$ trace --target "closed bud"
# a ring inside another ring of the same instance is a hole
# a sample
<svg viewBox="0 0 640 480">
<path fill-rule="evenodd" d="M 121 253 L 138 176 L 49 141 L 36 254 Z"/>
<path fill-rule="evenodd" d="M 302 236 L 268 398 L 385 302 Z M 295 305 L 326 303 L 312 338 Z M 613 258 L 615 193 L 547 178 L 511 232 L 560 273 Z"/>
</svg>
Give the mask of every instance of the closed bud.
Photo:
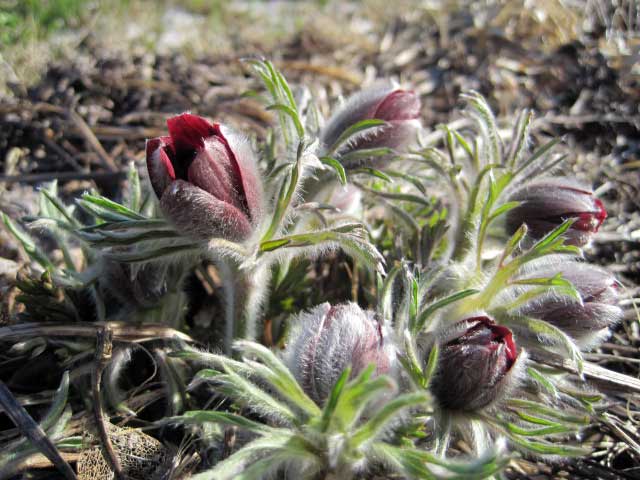
<svg viewBox="0 0 640 480">
<path fill-rule="evenodd" d="M 353 125 L 363 120 L 374 119 L 384 120 L 387 124 L 377 129 L 365 130 L 339 149 L 339 153 L 343 154 L 356 150 L 386 147 L 394 149 L 402 149 L 414 143 L 420 126 L 419 118 L 421 105 L 418 96 L 413 92 L 394 88 L 389 84 L 383 83 L 359 92 L 348 99 L 331 118 L 321 133 L 320 139 L 325 148 L 331 148 L 344 132 Z M 344 165 L 350 168 L 358 166 L 357 161 L 354 165 L 349 163 Z"/>
<path fill-rule="evenodd" d="M 591 345 L 607 335 L 609 327 L 619 321 L 622 316 L 622 310 L 617 306 L 618 296 L 618 285 L 614 276 L 602 269 L 585 263 L 573 262 L 566 262 L 559 265 L 544 267 L 534 272 L 532 276 L 537 278 L 552 277 L 561 274 L 563 278 L 571 282 L 581 297 L 581 302 L 569 297 L 549 294 L 526 305 L 520 309 L 520 313 L 546 321 L 561 329 L 583 346 Z"/>
<path fill-rule="evenodd" d="M 376 319 L 373 311 L 363 311 L 356 303 L 349 303 L 333 306 L 324 302 L 310 311 L 300 314 L 295 322 L 287 347 L 284 353 L 285 362 L 305 392 L 320 406 L 326 401 L 339 377 L 347 367 L 351 367 L 351 377 L 355 377 L 370 364 L 375 364 L 375 375 L 389 373 L 395 366 L 395 349 L 384 329 Z"/>
<path fill-rule="evenodd" d="M 487 316 L 477 316 L 458 322 L 441 335 L 439 341 L 440 350 L 436 372 L 431 385 L 431 390 L 442 409 L 469 412 L 484 408 L 500 400 L 514 381 L 514 369 L 519 357 L 511 331 L 507 328 L 496 324 Z"/>
<path fill-rule="evenodd" d="M 506 217 L 507 232 L 512 235 L 522 224 L 526 224 L 530 235 L 536 239 L 541 238 L 568 219 L 576 219 L 570 228 L 565 234 L 567 244 L 578 246 L 583 246 L 587 244 L 606 218 L 607 213 L 601 201 L 594 197 L 593 191 L 568 178 L 544 179 L 532 182 L 512 195 L 508 200 L 522 202 L 519 206 L 509 211 Z"/>
<path fill-rule="evenodd" d="M 245 240 L 253 231 L 263 217 L 262 188 L 254 155 L 246 139 L 218 124 L 211 124 L 204 118 L 186 113 L 168 119 L 169 136 L 155 138 L 147 141 L 146 150 L 147 167 L 152 186 L 159 200 L 162 211 L 181 231 L 199 240 L 205 240 L 216 237 L 237 241 Z"/>
</svg>

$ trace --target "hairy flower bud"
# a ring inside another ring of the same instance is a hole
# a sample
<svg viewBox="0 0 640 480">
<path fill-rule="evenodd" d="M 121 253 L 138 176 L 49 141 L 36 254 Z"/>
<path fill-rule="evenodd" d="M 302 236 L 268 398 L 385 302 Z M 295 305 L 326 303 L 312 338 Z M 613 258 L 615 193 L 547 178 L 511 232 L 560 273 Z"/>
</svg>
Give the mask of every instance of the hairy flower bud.
<svg viewBox="0 0 640 480">
<path fill-rule="evenodd" d="M 396 149 L 408 146 L 414 142 L 420 126 L 419 117 L 421 107 L 419 97 L 413 92 L 394 88 L 390 84 L 384 83 L 359 92 L 349 98 L 330 119 L 320 134 L 320 139 L 325 148 L 331 148 L 344 132 L 351 126 L 361 121 L 371 119 L 380 119 L 388 123 L 384 126 L 372 131 L 365 131 L 339 149 L 342 154 L 356 150 L 386 147 Z M 344 165 L 349 168 L 358 166 L 349 164 Z"/>
<path fill-rule="evenodd" d="M 448 410 L 473 411 L 483 408 L 498 400 L 503 396 L 513 377 L 513 370 L 519 356 L 511 332 L 508 328 L 496 324 L 487 316 L 478 316 L 459 322 L 443 333 L 439 342 L 440 350 L 437 369 L 431 385 L 431 390 L 441 407 Z"/>
<path fill-rule="evenodd" d="M 550 294 L 531 302 L 520 309 L 520 313 L 546 321 L 561 329 L 583 346 L 589 345 L 606 336 L 609 327 L 619 321 L 622 316 L 622 311 L 617 305 L 618 296 L 617 283 L 615 277 L 603 269 L 585 263 L 575 262 L 566 262 L 561 264 L 542 268 L 534 272 L 531 276 L 536 278 L 551 277 L 561 274 L 563 278 L 571 282 L 581 297 L 581 302 L 569 297 Z"/>
<path fill-rule="evenodd" d="M 169 136 L 147 140 L 146 150 L 147 166 L 151 183 L 164 213 L 180 230 L 197 239 L 202 240 L 219 237 L 237 241 L 246 239 L 260 221 L 263 213 L 262 188 L 254 154 L 244 138 L 222 126 L 210 123 L 204 118 L 186 113 L 171 118 L 167 121 Z"/>
<path fill-rule="evenodd" d="M 509 234 L 514 233 L 523 223 L 527 225 L 530 234 L 536 239 L 542 237 L 558 226 L 567 219 L 572 218 L 576 220 L 565 234 L 568 244 L 579 246 L 585 246 L 606 218 L 607 213 L 601 201 L 594 197 L 593 191 L 568 178 L 543 179 L 530 183 L 510 196 L 509 201 L 521 201 L 521 205 L 509 211 L 506 217 L 506 226 Z"/>
<path fill-rule="evenodd" d="M 284 354 L 286 363 L 306 393 L 317 403 L 321 405 L 327 399 L 340 375 L 348 367 L 352 367 L 351 376 L 356 376 L 372 363 L 376 365 L 375 375 L 385 374 L 391 371 L 395 362 L 395 349 L 372 311 L 363 311 L 356 303 L 349 303 L 333 306 L 328 303 L 324 303 L 299 315 L 289 338 L 289 343 Z"/>
</svg>

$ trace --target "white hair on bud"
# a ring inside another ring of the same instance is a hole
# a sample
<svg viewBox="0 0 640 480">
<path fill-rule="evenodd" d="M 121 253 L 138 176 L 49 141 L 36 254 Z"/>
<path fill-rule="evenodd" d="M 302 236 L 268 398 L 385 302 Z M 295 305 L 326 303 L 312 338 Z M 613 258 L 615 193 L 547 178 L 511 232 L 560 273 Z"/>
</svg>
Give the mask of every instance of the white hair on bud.
<svg viewBox="0 0 640 480">
<path fill-rule="evenodd" d="M 395 367 L 395 347 L 390 336 L 391 332 L 377 321 L 372 311 L 363 311 L 356 303 L 346 303 L 334 307 L 325 302 L 306 312 L 302 312 L 294 319 L 289 338 L 289 343 L 283 354 L 283 360 L 305 390 L 315 401 L 320 403 L 327 398 L 337 380 L 345 369 L 354 362 L 371 355 L 371 361 L 378 361 L 384 363 L 376 365 L 387 371 L 392 371 Z M 368 345 L 375 349 L 375 353 L 357 350 Z M 359 372 L 352 372 L 353 376 Z"/>
<path fill-rule="evenodd" d="M 381 80 L 362 90 L 352 95 L 337 108 L 322 130 L 321 139 L 325 147 L 330 147 L 344 130 L 352 124 L 365 117 L 369 110 L 382 99 L 396 88 L 391 82 Z"/>
</svg>

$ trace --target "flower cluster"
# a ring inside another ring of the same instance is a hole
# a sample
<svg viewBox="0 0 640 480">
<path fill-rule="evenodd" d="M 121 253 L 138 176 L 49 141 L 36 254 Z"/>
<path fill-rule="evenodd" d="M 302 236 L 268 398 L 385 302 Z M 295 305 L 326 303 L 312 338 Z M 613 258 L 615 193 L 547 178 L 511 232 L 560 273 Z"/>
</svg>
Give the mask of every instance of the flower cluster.
<svg viewBox="0 0 640 480">
<path fill-rule="evenodd" d="M 525 348 L 537 353 L 546 351 L 543 337 L 551 332 L 569 345 L 592 346 L 621 318 L 615 279 L 605 271 L 570 258 L 553 262 L 572 248 L 587 246 L 608 214 L 590 189 L 568 178 L 548 178 L 535 176 L 506 187 L 521 170 L 516 160 L 505 164 L 510 176 L 496 182 L 483 206 L 472 205 L 482 197 L 469 197 L 467 213 L 461 212 L 458 233 L 450 241 L 458 242 L 445 270 L 457 272 L 455 276 L 422 291 L 423 298 L 413 296 L 414 308 L 401 308 L 393 323 L 378 312 L 364 311 L 354 303 L 332 305 L 326 302 L 294 317 L 280 358 L 303 393 L 320 408 L 332 409 L 344 381 L 355 381 L 361 375 L 391 379 L 397 391 L 413 387 L 430 394 L 440 419 L 449 417 L 464 423 L 464 419 L 501 411 L 511 398 L 531 398 L 530 381 L 524 372 L 533 365 Z M 219 236 L 232 241 L 246 241 L 269 214 L 254 157 L 246 143 L 224 128 L 192 115 L 184 114 L 169 120 L 169 136 L 147 142 L 148 173 L 164 214 L 180 229 L 198 240 Z M 390 152 L 406 151 L 415 145 L 419 128 L 420 101 L 414 93 L 379 84 L 348 99 L 319 132 L 319 155 L 330 155 L 357 176 L 357 167 L 385 168 Z M 491 210 L 504 212 L 504 227 L 509 239 L 499 263 L 485 257 L 484 246 L 488 224 L 499 215 L 489 216 Z M 308 190 L 320 192 L 341 210 L 350 208 L 341 199 L 372 192 L 356 183 L 339 192 L 323 185 Z M 461 167 L 458 174 L 467 175 L 479 193 L 486 188 L 477 168 L 473 171 Z M 489 433 L 499 431 L 502 424 L 488 421 Z M 466 299 L 458 304 L 456 290 L 471 287 L 458 296 Z M 426 151 L 426 162 L 433 162 L 433 152 Z M 468 270 L 475 259 L 476 273 Z M 480 110 L 486 105 L 476 98 Z M 403 347 L 397 339 L 407 338 Z M 579 347 L 571 348 L 575 358 Z M 394 292 L 393 281 L 387 290 Z"/>
<path fill-rule="evenodd" d="M 438 134 L 422 135 L 420 95 L 387 83 L 377 83 L 346 100 L 326 122 L 307 106 L 269 62 L 254 62 L 279 123 L 258 157 L 248 139 L 227 127 L 188 112 L 167 119 L 168 135 L 146 141 L 146 163 L 152 202 L 147 202 L 134 170 L 126 205 L 89 193 L 77 202 L 91 222 L 87 224 L 57 198 L 54 185 L 41 191 L 44 208 L 36 224 L 53 229 L 55 239 L 72 237 L 85 243 L 89 269 L 81 274 L 74 270 L 66 243 L 61 247 L 69 268 L 59 268 L 35 247 L 35 242 L 5 217 L 5 224 L 46 273 L 40 281 L 23 281 L 20 288 L 32 297 L 29 313 L 59 315 L 74 310 L 73 296 L 95 299 L 95 318 L 184 327 L 189 304 L 185 280 L 202 277 L 220 299 L 220 315 L 198 314 L 197 324 L 211 322 L 213 354 L 188 346 L 169 353 L 152 351 L 174 416 L 164 422 L 194 425 L 214 424 L 218 427 L 201 430 L 208 471 L 196 478 L 368 478 L 386 469 L 403 478 L 482 478 L 497 474 L 509 459 L 502 442 L 533 455 L 556 457 L 581 453 L 566 442 L 593 410 L 594 396 L 581 377 L 584 349 L 595 347 L 623 317 L 618 282 L 612 274 L 579 258 L 608 216 L 604 206 L 591 189 L 568 177 L 549 178 L 554 162 L 548 145 L 528 154 L 531 114 L 520 115 L 507 150 L 487 102 L 475 91 L 464 95 L 477 128 L 458 132 L 444 125 Z M 476 458 L 452 461 L 448 447 L 456 436 L 464 437 Z M 107 375 L 114 388 L 131 352 L 122 350 Z M 208 364 L 188 387 L 179 377 L 191 366 L 186 360 Z M 318 268 L 320 257 L 341 250 Z M 112 395 L 113 408 L 123 408 L 118 395 Z M 332 289 L 316 288 L 329 277 Z M 293 304 L 302 312 L 289 316 Z"/>
</svg>

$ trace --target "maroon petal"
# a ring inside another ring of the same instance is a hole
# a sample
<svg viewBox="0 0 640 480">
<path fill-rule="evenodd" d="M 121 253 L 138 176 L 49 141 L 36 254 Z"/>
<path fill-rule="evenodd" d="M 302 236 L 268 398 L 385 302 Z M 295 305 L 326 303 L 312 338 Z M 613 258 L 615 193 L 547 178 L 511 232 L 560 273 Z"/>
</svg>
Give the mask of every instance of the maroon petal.
<svg viewBox="0 0 640 480">
<path fill-rule="evenodd" d="M 595 198 L 593 210 L 589 212 L 582 212 L 577 215 L 578 219 L 572 226 L 572 228 L 585 231 L 594 232 L 594 233 L 598 231 L 601 225 L 607 217 L 607 212 L 601 200 Z"/>
<path fill-rule="evenodd" d="M 174 223 L 178 230 L 187 234 L 198 240 L 208 240 L 212 238 L 219 237 L 235 241 L 240 241 L 245 239 L 251 234 L 252 228 L 246 215 L 231 204 L 219 200 L 207 192 L 183 180 L 176 180 L 166 189 L 161 198 L 160 206 L 165 215 Z"/>
<path fill-rule="evenodd" d="M 235 193 L 234 181 L 231 175 L 231 166 L 232 162 L 226 146 L 218 137 L 211 137 L 205 141 L 205 147 L 200 149 L 191 165 L 189 166 L 187 176 L 189 182 L 206 191 L 219 200 L 232 204 L 237 208 L 243 209 L 242 204 L 238 199 L 237 191 Z"/>
<path fill-rule="evenodd" d="M 158 198 L 160 198 L 162 194 L 167 187 L 176 177 L 175 171 L 168 153 L 167 149 L 171 150 L 171 141 L 170 137 L 158 137 L 147 141 L 146 146 L 146 154 L 147 168 L 151 184 Z"/>
<path fill-rule="evenodd" d="M 178 155 L 182 152 L 194 151 L 203 147 L 205 139 L 216 134 L 218 129 L 205 119 L 201 117 L 183 112 L 183 114 L 169 118 L 167 122 L 168 129 Z"/>
<path fill-rule="evenodd" d="M 227 146 L 232 155 L 231 159 L 235 167 L 234 172 L 236 176 L 236 180 L 235 185 L 239 196 L 243 199 L 249 216 L 254 225 L 260 221 L 264 213 L 264 198 L 262 185 L 262 181 L 259 175 L 255 154 L 246 138 L 221 125 L 221 137 L 227 142 Z"/>
<path fill-rule="evenodd" d="M 390 121 L 397 120 L 401 120 L 418 119 L 420 112 L 420 101 L 418 97 L 414 92 L 402 90 L 395 90 L 384 98 L 384 99 L 377 108 L 375 113 L 374 118 Z"/>
</svg>

